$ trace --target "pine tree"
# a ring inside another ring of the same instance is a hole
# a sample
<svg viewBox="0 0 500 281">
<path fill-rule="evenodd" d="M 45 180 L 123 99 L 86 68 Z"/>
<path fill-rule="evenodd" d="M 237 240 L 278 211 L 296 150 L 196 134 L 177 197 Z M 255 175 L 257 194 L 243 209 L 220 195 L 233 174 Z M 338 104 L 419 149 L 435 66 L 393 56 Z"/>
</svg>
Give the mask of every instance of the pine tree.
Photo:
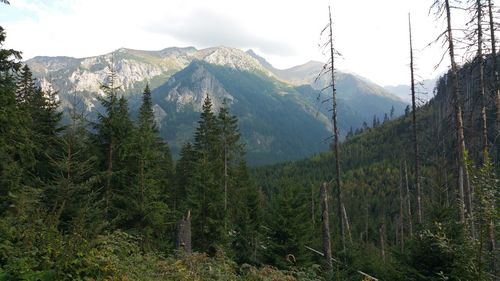
<svg viewBox="0 0 500 281">
<path fill-rule="evenodd" d="M 195 135 L 195 141 L 194 146 L 196 153 L 197 160 L 188 192 L 188 207 L 192 212 L 192 221 L 193 243 L 195 249 L 212 252 L 219 248 L 224 248 L 227 242 L 227 232 L 224 231 L 225 226 L 226 214 L 224 211 L 224 194 L 222 176 L 220 172 L 223 168 L 223 164 L 220 156 L 221 152 L 220 145 L 220 132 L 216 117 L 212 111 L 212 104 L 208 95 L 205 99 Z"/>
<path fill-rule="evenodd" d="M 30 139 L 29 125 L 27 117 L 19 108 L 16 102 L 16 80 L 14 75 L 18 72 L 21 66 L 19 62 L 21 58 L 20 52 L 10 49 L 2 48 L 7 35 L 4 30 L 0 25 L 0 102 L 1 106 L 0 115 L 0 152 L 0 215 L 3 215 L 9 208 L 13 206 L 16 199 L 15 195 L 18 195 L 23 187 L 25 168 L 31 166 L 34 160 L 33 153 L 33 145 Z"/>
<path fill-rule="evenodd" d="M 45 180 L 49 180 L 54 172 L 54 167 L 51 167 L 50 158 L 54 156 L 57 149 L 58 139 L 58 135 L 61 130 L 60 123 L 62 112 L 58 110 L 59 105 L 56 92 L 45 92 L 39 87 L 36 84 L 29 67 L 25 64 L 20 73 L 20 77 L 17 83 L 16 97 L 20 108 L 29 120 L 29 129 L 35 144 L 34 155 L 36 159 L 33 166 L 31 179 L 35 185 L 41 185 Z"/>
<path fill-rule="evenodd" d="M 266 262 L 273 264 L 281 268 L 287 268 L 295 264 L 304 265 L 310 260 L 310 253 L 305 251 L 305 247 L 311 240 L 311 234 L 309 230 L 307 215 L 307 207 L 303 199 L 305 195 L 302 195 L 303 189 L 293 182 L 287 180 L 283 182 L 278 194 L 277 193 L 270 203 L 271 209 L 269 211 L 268 224 L 270 227 L 268 250 L 266 252 Z"/>
<path fill-rule="evenodd" d="M 215 115 L 212 110 L 212 103 L 208 95 L 207 95 L 202 106 L 202 110 L 198 124 L 195 134 L 195 140 L 194 145 L 195 149 L 199 155 L 197 156 L 205 161 L 210 161 L 215 160 L 219 158 L 220 149 L 218 144 L 219 140 L 219 128 L 217 123 L 217 119 Z"/>
<path fill-rule="evenodd" d="M 119 215 L 113 205 L 115 197 L 118 192 L 123 192 L 123 185 L 128 184 L 129 180 L 128 175 L 124 169 L 125 163 L 121 158 L 123 156 L 123 148 L 132 129 L 132 124 L 129 118 L 127 101 L 124 97 L 118 98 L 118 92 L 120 86 L 115 85 L 116 79 L 116 72 L 112 63 L 110 64 L 108 77 L 105 82 L 100 86 L 105 95 L 98 98 L 105 113 L 98 112 L 98 122 L 93 125 L 96 132 L 95 139 L 97 147 L 100 151 L 100 157 L 101 167 L 104 172 L 102 176 L 103 182 L 102 195 L 104 203 L 104 213 L 107 220 L 112 222 Z"/>
<path fill-rule="evenodd" d="M 139 111 L 139 116 L 137 128 L 130 132 L 130 136 L 124 145 L 122 158 L 128 163 L 124 170 L 130 175 L 128 184 L 124 184 L 124 191 L 120 196 L 122 203 L 124 216 L 121 222 L 122 227 L 140 235 L 142 239 L 142 247 L 148 249 L 152 247 L 153 241 L 159 242 L 163 236 L 163 228 L 168 210 L 166 203 L 166 192 L 171 179 L 171 156 L 167 145 L 159 138 L 159 134 L 155 124 L 149 85 L 145 87 L 143 95 L 143 102 Z"/>
<path fill-rule="evenodd" d="M 234 161 L 241 157 L 243 147 L 238 143 L 240 136 L 237 123 L 238 121 L 236 117 L 230 115 L 228 106 L 224 100 L 223 105 L 220 109 L 218 114 L 217 119 L 219 125 L 220 135 L 220 140 L 222 152 L 222 157 L 224 172 L 223 170 L 224 186 L 224 209 L 227 213 L 228 195 L 228 188 L 230 179 L 229 176 L 233 160 Z"/>
<path fill-rule="evenodd" d="M 45 200 L 49 213 L 49 220 L 52 225 L 68 232 L 71 224 L 81 215 L 83 210 L 88 206 L 94 206 L 94 218 L 99 217 L 92 222 L 93 228 L 86 231 L 90 232 L 99 231 L 97 226 L 103 224 L 97 205 L 96 199 L 92 191 L 92 186 L 96 181 L 97 158 L 90 151 L 90 135 L 87 129 L 87 122 L 82 113 L 73 108 L 69 113 L 70 122 L 65 128 L 62 135 L 59 139 L 58 146 L 59 148 L 55 157 L 51 159 L 51 163 L 55 167 L 56 171 L 54 178 L 50 181 L 45 196 Z"/>
<path fill-rule="evenodd" d="M 32 73 L 28 65 L 24 65 L 19 74 L 19 78 L 17 83 L 16 92 L 16 96 L 18 103 L 25 103 L 30 99 L 31 99 L 35 96 L 35 92 L 37 89 L 35 82 L 32 76 Z"/>
<path fill-rule="evenodd" d="M 175 190 L 173 190 L 170 196 L 170 201 L 173 209 L 176 214 L 180 216 L 187 212 L 186 199 L 187 201 L 187 192 L 190 187 L 190 182 L 193 176 L 197 159 L 196 153 L 192 144 L 188 142 L 189 143 L 184 144 L 181 150 L 180 154 L 180 158 L 177 162 L 175 169 Z"/>
<path fill-rule="evenodd" d="M 245 161 L 241 160 L 232 176 L 234 179 L 234 190 L 230 195 L 231 207 L 231 225 L 233 226 L 232 249 L 234 252 L 236 261 L 241 264 L 242 263 L 258 264 L 261 260 L 262 256 L 262 245 L 264 238 L 261 229 L 263 217 L 262 202 L 262 197 L 249 172 Z"/>
</svg>

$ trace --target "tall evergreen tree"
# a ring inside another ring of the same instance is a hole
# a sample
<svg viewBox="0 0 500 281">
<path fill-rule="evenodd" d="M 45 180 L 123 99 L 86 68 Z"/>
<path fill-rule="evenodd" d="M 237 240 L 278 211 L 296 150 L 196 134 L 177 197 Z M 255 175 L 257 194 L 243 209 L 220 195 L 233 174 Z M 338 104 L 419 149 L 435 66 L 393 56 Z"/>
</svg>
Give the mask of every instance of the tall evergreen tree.
<svg viewBox="0 0 500 281">
<path fill-rule="evenodd" d="M 238 143 L 240 136 L 237 123 L 238 121 L 236 117 L 230 115 L 228 106 L 225 100 L 222 106 L 219 111 L 217 118 L 220 130 L 220 140 L 222 153 L 224 186 L 224 209 L 227 213 L 228 197 L 228 191 L 230 179 L 229 177 L 230 171 L 232 168 L 234 161 L 241 157 L 243 147 Z"/>
<path fill-rule="evenodd" d="M 184 144 L 181 150 L 180 155 L 180 159 L 177 161 L 175 169 L 175 189 L 172 193 L 170 197 L 172 203 L 172 207 L 177 214 L 185 214 L 186 210 L 187 191 L 188 191 L 190 184 L 190 180 L 192 179 L 195 168 L 196 160 L 197 160 L 196 153 L 194 149 L 192 144 L 188 142 L 189 143 Z"/>
<path fill-rule="evenodd" d="M 212 111 L 212 104 L 208 94 L 205 99 L 195 135 L 195 141 L 194 145 L 197 159 L 194 170 L 188 193 L 188 201 L 189 207 L 192 211 L 193 244 L 196 249 L 204 251 L 211 251 L 225 246 L 227 242 L 227 232 L 224 231 L 224 225 L 226 217 L 224 210 L 224 191 L 220 172 L 224 164 L 220 160 L 220 145 L 219 141 L 220 133 L 216 117 Z"/>
<path fill-rule="evenodd" d="M 59 148 L 55 157 L 51 159 L 51 163 L 56 169 L 55 176 L 49 183 L 47 191 L 45 195 L 45 199 L 49 213 L 49 221 L 53 225 L 67 231 L 77 218 L 81 215 L 83 210 L 88 206 L 93 206 L 94 218 L 92 229 L 88 229 L 87 233 L 94 232 L 98 232 L 98 225 L 104 224 L 101 220 L 96 198 L 91 189 L 92 185 L 96 182 L 97 160 L 90 150 L 90 135 L 87 129 L 87 122 L 82 113 L 73 108 L 69 113 L 69 123 L 65 128 L 59 140 L 58 146 Z"/>
<path fill-rule="evenodd" d="M 36 88 L 37 88 L 34 80 L 32 76 L 32 73 L 28 65 L 24 65 L 20 71 L 18 80 L 16 84 L 16 97 L 18 102 L 21 103 L 25 103 L 35 95 Z"/>
<path fill-rule="evenodd" d="M 30 166 L 34 159 L 33 154 L 32 142 L 30 139 L 27 116 L 20 110 L 16 102 L 16 80 L 14 75 L 20 70 L 21 66 L 20 62 L 21 56 L 20 52 L 10 49 L 4 49 L 3 46 L 6 36 L 4 29 L 0 25 L 0 102 L 1 106 L 0 115 L 0 216 L 11 207 L 16 198 L 15 195 L 19 193 L 23 185 L 25 167 Z"/>
<path fill-rule="evenodd" d="M 24 65 L 20 72 L 20 76 L 17 83 L 16 97 L 20 110 L 22 110 L 29 122 L 29 129 L 35 145 L 34 150 L 36 160 L 33 166 L 31 179 L 35 184 L 40 185 L 46 180 L 50 179 L 55 167 L 51 167 L 50 160 L 56 153 L 58 141 L 58 135 L 61 130 L 60 124 L 62 112 L 58 110 L 59 105 L 56 92 L 44 92 L 36 83 L 28 66 Z"/>
<path fill-rule="evenodd" d="M 128 163 L 126 167 L 126 173 L 130 175 L 128 184 L 124 184 L 124 191 L 121 195 L 123 210 L 122 227 L 140 235 L 142 239 L 143 248 L 151 248 L 154 240 L 161 243 L 166 241 L 160 241 L 163 236 L 166 215 L 168 211 L 165 194 L 171 182 L 171 158 L 169 148 L 159 137 L 155 123 L 149 86 L 145 87 L 143 95 L 143 102 L 139 111 L 139 117 L 137 126 L 128 139 L 123 150 L 123 157 Z"/>
<path fill-rule="evenodd" d="M 238 263 L 243 263 L 258 264 L 262 259 L 262 246 L 264 238 L 261 229 L 264 217 L 262 203 L 262 195 L 253 181 L 248 169 L 245 161 L 241 160 L 233 173 L 234 183 L 234 190 L 230 193 L 231 211 L 231 226 L 233 227 L 232 248 L 235 254 L 235 258 Z"/>
<path fill-rule="evenodd" d="M 118 97 L 118 92 L 121 87 L 116 85 L 116 72 L 112 61 L 109 67 L 109 73 L 105 82 L 100 86 L 105 95 L 98 97 L 104 112 L 98 112 L 98 122 L 93 125 L 96 131 L 95 140 L 100 153 L 101 170 L 103 170 L 102 181 L 103 188 L 100 189 L 104 200 L 104 213 L 107 220 L 113 221 L 118 215 L 113 205 L 113 201 L 118 192 L 123 192 L 123 185 L 128 183 L 128 175 L 124 169 L 124 162 L 119 158 L 123 156 L 123 148 L 127 138 L 132 129 L 132 125 L 128 115 L 127 100 L 123 97 Z"/>
<path fill-rule="evenodd" d="M 310 242 L 312 237 L 308 225 L 310 222 L 307 217 L 307 202 L 302 199 L 308 195 L 302 194 L 305 191 L 298 185 L 288 180 L 284 180 L 279 191 L 270 202 L 271 209 L 267 218 L 270 228 L 269 239 L 266 254 L 266 261 L 281 268 L 287 268 L 296 264 L 303 265 L 310 261 L 310 254 L 306 251 L 305 246 Z"/>
</svg>

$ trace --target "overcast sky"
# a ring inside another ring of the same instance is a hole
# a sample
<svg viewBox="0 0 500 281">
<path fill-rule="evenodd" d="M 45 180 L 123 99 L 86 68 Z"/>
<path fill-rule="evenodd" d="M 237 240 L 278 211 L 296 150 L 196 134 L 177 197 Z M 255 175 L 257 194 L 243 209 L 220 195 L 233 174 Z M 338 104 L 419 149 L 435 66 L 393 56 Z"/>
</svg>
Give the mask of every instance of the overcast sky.
<svg viewBox="0 0 500 281">
<path fill-rule="evenodd" d="M 444 24 L 427 13 L 433 0 L 257 0 L 248 1 L 226 0 L 10 0 L 11 5 L 0 5 L 0 22 L 7 31 L 7 47 L 23 51 L 25 59 L 40 55 L 84 57 L 108 53 L 121 47 L 148 50 L 156 50 L 174 46 L 192 46 L 199 48 L 223 45 L 246 50 L 250 48 L 267 59 L 275 67 L 286 68 L 313 60 L 325 61 L 326 57 L 318 46 L 326 37 L 321 38 L 319 34 L 328 21 L 328 4 L 332 7 L 335 44 L 344 57 L 336 61 L 339 69 L 359 74 L 381 85 L 409 84 L 408 11 L 412 15 L 417 74 L 422 78 L 431 78 L 445 70 L 449 63 L 446 59 L 440 69 L 433 70 L 443 51 L 440 44 L 429 48 L 424 48 L 443 30 Z M 456 16 L 457 22 L 464 17 Z"/>
</svg>

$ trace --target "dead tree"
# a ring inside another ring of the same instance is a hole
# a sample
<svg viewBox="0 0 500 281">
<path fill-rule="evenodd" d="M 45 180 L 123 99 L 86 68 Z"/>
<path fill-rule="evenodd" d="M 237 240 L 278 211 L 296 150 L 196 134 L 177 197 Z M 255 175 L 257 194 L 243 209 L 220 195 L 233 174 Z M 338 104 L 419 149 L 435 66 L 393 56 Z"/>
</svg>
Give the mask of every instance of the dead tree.
<svg viewBox="0 0 500 281">
<path fill-rule="evenodd" d="M 483 36 L 482 21 L 483 17 L 482 10 L 482 5 L 481 0 L 476 0 L 477 10 L 477 57 L 479 66 L 480 84 L 481 110 L 482 139 L 482 149 L 483 163 L 486 163 L 488 158 L 488 140 L 487 127 L 486 106 L 485 81 L 483 51 Z M 469 203 L 472 204 L 472 202 Z"/>
<path fill-rule="evenodd" d="M 478 67 L 479 81 L 480 115 L 481 127 L 481 152 L 483 164 L 486 163 L 488 156 L 488 140 L 487 127 L 486 104 L 487 104 L 486 97 L 485 69 L 484 56 L 484 52 L 483 50 L 485 41 L 483 31 L 484 13 L 483 9 L 486 7 L 483 4 L 484 0 L 469 0 L 473 3 L 467 9 L 471 15 L 471 18 L 467 25 L 472 27 L 467 28 L 466 38 L 468 42 L 467 46 L 467 50 L 476 48 L 473 62 Z M 473 115 L 471 114 L 471 120 Z"/>
<path fill-rule="evenodd" d="M 327 63 L 324 64 L 323 68 L 317 77 L 315 81 L 317 81 L 326 74 L 330 74 L 331 83 L 322 90 L 325 90 L 331 87 L 332 91 L 331 102 L 332 100 L 332 112 L 333 134 L 333 147 L 335 162 L 335 186 L 337 190 L 333 189 L 333 194 L 336 194 L 336 198 L 337 204 L 336 209 L 336 213 L 338 220 L 338 227 L 340 231 L 341 241 L 344 255 L 346 252 L 345 233 L 342 212 L 342 189 L 340 175 L 339 144 L 339 133 L 337 121 L 337 103 L 336 98 L 335 75 L 335 56 L 341 55 L 335 50 L 333 43 L 333 36 L 331 10 L 329 5 L 329 22 L 322 31 L 321 34 L 328 30 L 329 32 L 329 36 L 327 42 L 323 44 L 323 48 L 328 48 L 330 58 Z M 330 100 L 329 98 L 323 102 Z"/>
<path fill-rule="evenodd" d="M 385 233 L 385 225 L 383 222 L 379 228 L 379 237 L 380 241 L 381 253 L 382 259 L 384 263 L 386 262 L 385 247 L 385 241 L 384 237 Z"/>
<path fill-rule="evenodd" d="M 335 169 L 335 178 L 337 190 L 336 194 L 337 198 L 337 214 L 338 218 L 343 250 L 344 254 L 346 254 L 345 233 L 342 220 L 342 197 L 341 192 L 342 192 L 340 176 L 339 146 L 339 133 L 337 121 L 337 107 L 336 98 L 335 75 L 335 69 L 334 64 L 335 52 L 333 44 L 333 39 L 332 22 L 330 6 L 329 7 L 329 33 L 330 59 L 331 68 L 330 69 L 331 76 L 332 98 L 332 119 L 333 123 L 334 145 Z"/>
<path fill-rule="evenodd" d="M 465 219 L 470 209 L 469 203 L 469 174 L 466 168 L 466 150 L 462 112 L 462 108 L 459 91 L 458 70 L 458 66 L 455 59 L 455 51 L 451 19 L 451 9 L 449 0 L 436 0 L 432 7 L 437 9 L 437 15 L 442 16 L 444 11 L 446 18 L 447 28 L 438 39 L 444 36 L 448 45 L 448 51 L 451 63 L 451 67 L 449 76 L 450 82 L 450 88 L 452 96 L 457 146 L 456 148 L 458 157 L 457 174 L 457 186 L 460 196 L 460 204 L 459 208 L 460 212 L 460 221 L 465 223 Z"/>
<path fill-rule="evenodd" d="M 328 271 L 332 271 L 332 259 L 331 242 L 329 222 L 328 198 L 327 191 L 327 184 L 326 182 L 322 184 L 320 191 L 321 212 L 322 226 L 323 248 L 326 270 Z"/>
<path fill-rule="evenodd" d="M 498 66 L 496 44 L 495 29 L 495 25 L 493 13 L 493 4 L 491 0 L 488 0 L 488 5 L 489 23 L 490 33 L 491 51 L 493 64 L 494 78 L 494 85 L 493 90 L 497 93 L 495 94 L 496 106 L 496 134 L 500 134 L 500 78 Z M 489 229 L 490 249 L 492 253 L 492 266 L 495 273 L 497 272 L 496 257 L 497 250 L 496 250 L 495 227 L 493 220 L 489 223 Z M 500 141 L 497 141 L 497 151 L 500 151 Z"/>
<path fill-rule="evenodd" d="M 177 230 L 176 249 L 184 253 L 189 254 L 192 252 L 191 243 L 191 222 L 190 211 L 188 211 L 187 215 L 184 219 L 184 217 L 180 220 L 179 221 L 177 225 Z"/>
<path fill-rule="evenodd" d="M 489 25 L 490 31 L 491 51 L 493 63 L 494 77 L 494 81 L 495 83 L 493 88 L 496 93 L 495 98 L 496 96 L 496 105 L 497 113 L 496 117 L 497 129 L 497 133 L 500 132 L 500 76 L 498 67 L 497 56 L 496 44 L 494 15 L 493 8 L 493 4 L 491 0 L 488 0 Z"/>
<path fill-rule="evenodd" d="M 403 253 L 404 249 L 404 208 L 403 189 L 402 184 L 403 186 L 402 173 L 401 165 L 400 163 L 399 183 L 399 192 L 400 208 L 399 215 L 400 235 L 400 242 L 401 250 Z"/>
<path fill-rule="evenodd" d="M 315 198 L 314 186 L 311 186 L 311 215 L 312 225 L 313 231 L 315 228 L 315 219 L 316 221 L 315 214 L 315 203 L 314 196 Z"/>
<path fill-rule="evenodd" d="M 348 266 L 348 265 L 341 262 L 339 260 L 332 257 L 331 260 L 332 261 L 339 265 L 356 272 L 363 276 L 364 279 L 362 280 L 369 280 L 378 281 L 380 280 L 364 272 L 353 268 Z M 324 256 L 324 253 L 321 252 L 308 246 L 305 246 L 306 249 L 315 253 L 321 256 Z"/>
<path fill-rule="evenodd" d="M 407 204 L 408 220 L 410 236 L 412 239 L 413 235 L 413 227 L 412 218 L 411 203 L 411 199 L 410 194 L 408 176 L 406 160 L 404 163 L 405 178 L 406 186 L 406 198 Z"/>
<path fill-rule="evenodd" d="M 413 51 L 412 38 L 412 34 L 411 21 L 410 14 L 408 14 L 409 28 L 410 57 L 410 62 L 411 84 L 412 106 L 412 117 L 413 131 L 414 153 L 414 158 L 415 180 L 415 184 L 417 196 L 417 219 L 419 224 L 423 223 L 422 222 L 422 212 L 421 197 L 420 174 L 419 156 L 418 141 L 417 131 L 416 110 L 416 94 L 415 89 L 414 70 Z"/>
<path fill-rule="evenodd" d="M 345 230 L 346 228 L 347 232 L 349 239 L 349 240 L 352 245 L 352 238 L 348 216 L 346 210 L 345 206 L 342 202 L 342 207 L 343 217 L 345 225 Z"/>
</svg>

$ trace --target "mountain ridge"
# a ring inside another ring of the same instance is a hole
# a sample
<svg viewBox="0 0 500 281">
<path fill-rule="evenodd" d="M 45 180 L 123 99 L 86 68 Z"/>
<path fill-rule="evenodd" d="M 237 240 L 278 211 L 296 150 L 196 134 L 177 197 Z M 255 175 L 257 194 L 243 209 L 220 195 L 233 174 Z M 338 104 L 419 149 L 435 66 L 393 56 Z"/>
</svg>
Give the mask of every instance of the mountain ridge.
<svg viewBox="0 0 500 281">
<path fill-rule="evenodd" d="M 243 124 L 243 137 L 249 148 L 249 159 L 254 159 L 253 163 L 269 163 L 300 158 L 328 149 L 328 145 L 321 142 L 329 136 L 329 105 L 322 102 L 329 93 L 321 93 L 311 77 L 317 76 L 321 63 L 312 61 L 288 69 L 278 70 L 271 64 L 251 50 L 245 52 L 236 48 L 221 46 L 197 50 L 193 47 L 172 47 L 154 51 L 137 50 L 121 48 L 114 52 L 99 56 L 85 58 L 57 57 L 37 57 L 27 61 L 41 85 L 59 92 L 63 108 L 72 108 L 76 98 L 89 113 L 98 112 L 100 105 L 96 96 L 101 95 L 100 84 L 108 76 L 108 65 L 113 64 L 116 70 L 117 84 L 122 86 L 122 93 L 128 97 L 133 116 L 137 110 L 143 88 L 148 84 L 153 91 L 155 117 L 164 137 L 172 144 L 174 153 L 178 152 L 182 143 L 188 141 L 196 124 L 202 101 L 208 93 L 213 100 L 215 111 L 221 106 L 223 99 L 229 99 L 236 115 Z M 337 82 L 341 135 L 345 136 L 350 129 L 358 128 L 376 116 L 380 119 L 394 107 L 396 115 L 402 114 L 406 105 L 377 85 L 373 85 L 354 75 L 339 73 Z M 299 130 L 300 134 L 294 136 L 287 120 L 306 127 Z M 305 143 L 318 143 L 309 148 Z M 285 104 L 294 110 L 282 109 Z M 313 133 L 307 132 L 307 127 L 312 128 Z M 251 109 L 242 109 L 241 104 Z M 256 155 L 266 160 L 261 162 Z M 274 104 L 275 108 L 267 105 Z"/>
</svg>

